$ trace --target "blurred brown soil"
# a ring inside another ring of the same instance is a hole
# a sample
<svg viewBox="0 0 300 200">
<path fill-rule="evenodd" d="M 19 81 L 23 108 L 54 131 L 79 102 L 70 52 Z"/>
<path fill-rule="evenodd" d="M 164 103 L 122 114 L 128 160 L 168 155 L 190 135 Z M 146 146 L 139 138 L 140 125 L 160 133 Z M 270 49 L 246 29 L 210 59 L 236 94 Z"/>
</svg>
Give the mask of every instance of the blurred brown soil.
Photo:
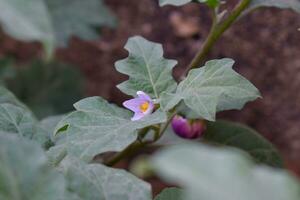
<svg viewBox="0 0 300 200">
<path fill-rule="evenodd" d="M 288 164 L 296 172 L 300 172 L 300 43 L 300 32 L 296 29 L 300 28 L 300 15 L 288 10 L 268 9 L 256 11 L 240 19 L 218 42 L 209 56 L 210 59 L 228 57 L 236 60 L 235 69 L 253 82 L 262 94 L 263 98 L 249 104 L 241 111 L 230 111 L 222 113 L 218 117 L 245 123 L 257 130 L 279 148 Z M 209 13 L 205 6 L 191 4 L 181 7 L 167 7 L 159 8 L 156 0 L 127 0 L 123 1 L 115 0 L 106 0 L 108 5 L 119 19 L 118 28 L 114 30 L 104 28 L 102 36 L 99 40 L 91 42 L 85 42 L 77 38 L 72 39 L 68 48 L 57 50 L 57 57 L 62 60 L 73 63 L 80 67 L 87 79 L 87 95 L 100 95 L 114 102 L 121 103 L 126 97 L 114 86 L 127 78 L 114 70 L 114 62 L 125 57 L 127 53 L 123 48 L 129 36 L 141 35 L 150 40 L 162 43 L 165 51 L 165 57 L 180 61 L 173 74 L 177 77 L 185 69 L 191 59 L 202 44 L 208 32 L 210 24 Z M 26 44 L 15 41 L 4 35 L 0 47 L 0 56 L 7 55 L 12 55 L 21 60 L 25 61 L 37 54 L 39 47 L 35 44 Z M 195 24 L 200 28 L 194 28 Z"/>
</svg>

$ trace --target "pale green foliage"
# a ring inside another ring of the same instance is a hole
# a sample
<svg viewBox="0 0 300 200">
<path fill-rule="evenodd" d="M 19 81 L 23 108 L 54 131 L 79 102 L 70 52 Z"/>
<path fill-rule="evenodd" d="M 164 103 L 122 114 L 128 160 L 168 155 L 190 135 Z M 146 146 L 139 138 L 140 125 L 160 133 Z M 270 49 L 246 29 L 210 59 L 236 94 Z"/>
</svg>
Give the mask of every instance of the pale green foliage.
<svg viewBox="0 0 300 200">
<path fill-rule="evenodd" d="M 0 133 L 0 199 L 3 200 L 57 200 L 65 195 L 65 183 L 64 178 L 55 171 L 49 168 L 46 156 L 45 156 L 43 151 L 36 143 L 24 139 L 18 138 L 14 135 L 4 134 L 6 133 Z"/>
<path fill-rule="evenodd" d="M 168 93 L 164 93 L 161 99 L 162 107 L 167 110 L 172 108 L 182 100 L 184 100 L 184 103 L 200 117 L 211 121 L 215 120 L 215 115 L 217 111 L 233 109 L 241 109 L 247 101 L 251 101 L 259 97 L 260 97 L 259 91 L 247 80 L 232 69 L 234 61 L 226 58 L 227 59 L 214 60 L 208 61 L 205 66 L 198 69 L 190 70 L 188 75 L 178 86 L 175 94 Z"/>
<path fill-rule="evenodd" d="M 260 7 L 277 7 L 283 9 L 291 9 L 295 11 L 296 12 L 300 13 L 300 1 L 298 0 L 252 0 L 249 6 L 249 9 L 254 9 Z"/>
<path fill-rule="evenodd" d="M 124 170 L 118 169 L 109 168 L 100 164 L 86 164 L 75 158 L 69 157 L 62 161 L 61 166 L 65 175 L 68 185 L 68 190 L 75 192 L 72 194 L 78 198 L 75 199 L 86 200 L 151 200 L 151 186 L 147 183 L 137 178 Z"/>
<path fill-rule="evenodd" d="M 204 140 L 211 143 L 216 144 L 224 145 L 234 147 L 241 149 L 250 154 L 255 161 L 259 163 L 264 163 L 272 166 L 281 167 L 283 166 L 283 162 L 279 153 L 275 147 L 270 142 L 265 139 L 258 133 L 254 130 L 242 124 L 219 120 L 221 121 L 209 122 L 207 125 L 207 129 L 203 137 Z"/>
<path fill-rule="evenodd" d="M 69 115 L 60 122 L 55 131 L 60 133 L 58 134 L 66 134 L 66 138 L 58 142 L 58 148 L 67 149 L 67 152 L 77 156 L 84 160 L 90 161 L 95 155 L 105 152 L 112 151 L 121 151 L 137 139 L 137 130 L 152 125 L 165 122 L 166 121 L 166 117 L 165 113 L 159 110 L 152 114 L 143 118 L 143 119 L 136 121 L 132 121 L 130 120 L 132 113 L 115 105 L 111 104 L 99 97 L 90 97 L 77 102 L 74 106 L 77 110 Z M 61 128 L 67 126 L 67 129 L 63 132 L 59 132 Z"/>
<path fill-rule="evenodd" d="M 189 200 L 242 200 L 298 200 L 300 197 L 300 190 L 299 183 L 294 179 L 284 170 L 274 169 L 269 167 L 259 166 L 254 166 L 250 159 L 240 152 L 232 149 L 222 148 L 215 148 L 201 144 L 189 143 L 191 144 L 179 145 L 168 148 L 155 155 L 152 161 L 159 175 L 169 182 L 178 184 L 184 187 L 186 192 L 184 199 Z"/>
<path fill-rule="evenodd" d="M 63 46 L 67 44 L 69 37 L 74 35 L 87 40 L 94 39 L 98 38 L 99 34 L 94 27 L 105 26 L 109 26 L 111 27 L 115 25 L 116 21 L 115 17 L 111 13 L 104 4 L 102 0 L 45 0 L 48 7 L 52 22 L 55 33 L 56 40 L 58 45 Z"/>
<path fill-rule="evenodd" d="M 0 86 L 0 102 L 1 104 L 6 103 L 12 104 L 23 108 L 28 110 L 28 108 L 21 102 L 16 98 L 14 94 L 9 91 L 9 90 L 2 86 Z"/>
<path fill-rule="evenodd" d="M 117 169 L 109 168 L 100 164 L 87 164 L 72 157 L 68 157 L 60 164 L 59 168 L 55 169 L 50 166 L 43 150 L 34 142 L 11 135 L 3 133 L 0 134 L 0 199 L 3 200 L 90 200 L 151 200 L 151 188 L 149 184 L 139 179 L 123 170 Z"/>
<path fill-rule="evenodd" d="M 1 134 L 5 133 L 18 135 L 19 137 L 23 137 L 34 140 L 41 144 L 44 147 L 49 139 L 47 135 L 42 128 L 38 125 L 38 121 L 27 107 L 21 103 L 19 101 L 15 96 L 6 89 L 4 87 L 0 87 L 0 128 Z"/>
<path fill-rule="evenodd" d="M 45 43 L 50 44 L 54 42 L 54 38 L 53 31 L 51 24 L 51 20 L 46 7 L 44 1 L 40 0 L 0 0 L 0 6 L 1 10 L 0 17 L 0 21 L 5 32 L 18 39 L 26 41 L 33 41 L 35 40 L 42 41 Z"/>
<path fill-rule="evenodd" d="M 217 6 L 219 4 L 219 0 L 159 0 L 159 2 L 160 6 L 171 5 L 177 6 L 181 6 L 188 3 L 192 2 L 196 2 L 205 3 L 210 6 L 213 7 Z"/>
<path fill-rule="evenodd" d="M 178 188 L 167 188 L 165 189 L 159 194 L 155 197 L 155 200 L 184 200 L 183 195 L 183 190 Z"/>
<path fill-rule="evenodd" d="M 199 142 L 203 141 L 217 145 L 221 145 L 238 148 L 246 152 L 258 163 L 262 163 L 277 167 L 283 167 L 283 162 L 281 156 L 275 147 L 269 141 L 262 137 L 259 133 L 252 129 L 244 125 L 227 121 L 218 120 L 215 122 L 208 122 L 206 131 L 205 131 L 203 136 L 198 139 Z M 173 131 L 170 126 L 166 131 L 162 137 L 157 143 L 159 145 L 175 145 L 184 143 L 190 140 L 188 140 L 178 137 Z"/>
<path fill-rule="evenodd" d="M 9 34 L 14 38 L 26 41 L 38 41 L 42 42 L 48 55 L 52 53 L 56 45 L 66 45 L 70 36 L 75 35 L 80 37 L 83 39 L 94 39 L 98 35 L 94 28 L 105 25 L 113 26 L 115 23 L 115 19 L 102 2 L 102 0 L 87 0 L 83 1 L 79 0 L 0 0 L 0 6 L 1 10 L 0 17 L 0 21 L 5 32 Z"/>
<path fill-rule="evenodd" d="M 134 96 L 136 95 L 136 92 L 140 90 L 145 92 L 153 98 L 159 98 L 160 94 L 165 91 L 172 92 L 176 87 L 176 83 L 172 76 L 172 68 L 176 65 L 177 61 L 173 60 L 168 60 L 163 58 L 163 50 L 161 44 L 151 42 L 139 36 L 137 36 L 129 39 L 126 45 L 125 44 L 125 49 L 129 52 L 129 56 L 126 59 L 116 62 L 116 69 L 121 73 L 125 74 L 129 76 L 129 80 L 128 80 L 117 86 L 120 90 L 126 94 Z"/>
<path fill-rule="evenodd" d="M 17 96 L 23 99 L 24 103 L 29 106 L 36 116 L 40 118 L 51 115 L 68 112 L 73 110 L 72 104 L 83 98 L 83 78 L 79 71 L 75 67 L 56 61 L 46 62 L 39 60 L 35 60 L 28 65 L 19 66 L 14 63 L 9 63 L 9 68 L 14 71 L 14 76 L 12 76 L 3 80 L 4 85 L 9 89 Z"/>
</svg>

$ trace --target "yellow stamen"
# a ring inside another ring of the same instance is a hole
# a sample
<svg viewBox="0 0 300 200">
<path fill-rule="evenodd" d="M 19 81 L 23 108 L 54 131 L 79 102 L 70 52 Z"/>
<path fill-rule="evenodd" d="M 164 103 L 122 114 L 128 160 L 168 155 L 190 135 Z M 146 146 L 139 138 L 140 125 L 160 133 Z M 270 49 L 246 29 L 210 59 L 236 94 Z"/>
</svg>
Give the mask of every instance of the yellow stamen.
<svg viewBox="0 0 300 200">
<path fill-rule="evenodd" d="M 147 102 L 145 102 L 140 105 L 140 109 L 142 112 L 146 112 L 148 110 L 149 106 L 149 102 L 145 101 Z"/>
</svg>

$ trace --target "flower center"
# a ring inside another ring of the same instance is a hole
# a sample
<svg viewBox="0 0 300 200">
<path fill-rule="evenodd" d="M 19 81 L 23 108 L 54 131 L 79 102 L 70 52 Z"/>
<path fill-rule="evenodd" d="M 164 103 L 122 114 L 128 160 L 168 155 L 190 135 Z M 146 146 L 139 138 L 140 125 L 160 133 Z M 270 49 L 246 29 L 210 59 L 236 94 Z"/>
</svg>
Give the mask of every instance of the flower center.
<svg viewBox="0 0 300 200">
<path fill-rule="evenodd" d="M 142 103 L 139 108 L 141 108 L 139 109 L 143 112 L 146 112 L 148 110 L 149 106 L 149 102 L 145 101 L 147 102 Z"/>
</svg>

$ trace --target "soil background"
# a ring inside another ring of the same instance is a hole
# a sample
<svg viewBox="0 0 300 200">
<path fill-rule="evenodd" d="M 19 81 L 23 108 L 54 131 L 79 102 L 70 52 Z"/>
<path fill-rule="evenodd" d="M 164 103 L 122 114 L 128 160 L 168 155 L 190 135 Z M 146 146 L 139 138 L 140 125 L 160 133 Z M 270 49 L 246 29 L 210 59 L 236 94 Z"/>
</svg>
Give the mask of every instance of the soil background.
<svg viewBox="0 0 300 200">
<path fill-rule="evenodd" d="M 245 123 L 259 132 L 279 148 L 290 168 L 295 172 L 300 172 L 300 42 L 300 15 L 288 10 L 281 10 L 272 8 L 258 10 L 243 17 L 229 30 L 222 37 L 209 55 L 208 59 L 228 57 L 236 61 L 234 69 L 246 77 L 261 91 L 263 98 L 247 104 L 242 111 L 228 111 L 221 113 L 218 117 Z M 101 37 L 98 41 L 87 42 L 73 37 L 68 48 L 57 50 L 58 59 L 71 63 L 79 67 L 86 78 L 86 96 L 100 95 L 109 100 L 120 104 L 126 97 L 114 86 L 127 78 L 115 71 L 114 62 L 126 57 L 127 53 L 123 48 L 128 38 L 135 35 L 141 35 L 150 40 L 164 44 L 163 45 L 166 58 L 179 60 L 174 72 L 175 77 L 179 77 L 202 44 L 208 33 L 211 22 L 209 10 L 204 6 L 191 3 L 181 7 L 174 7 L 168 6 L 160 8 L 156 0 L 106 0 L 107 4 L 120 21 L 116 29 L 103 28 Z M 39 54 L 39 45 L 18 42 L 2 34 L 2 40 L 0 46 L 0 56 L 12 55 L 21 61 L 25 61 Z M 236 1 L 227 1 L 228 5 L 233 5 Z"/>
</svg>

